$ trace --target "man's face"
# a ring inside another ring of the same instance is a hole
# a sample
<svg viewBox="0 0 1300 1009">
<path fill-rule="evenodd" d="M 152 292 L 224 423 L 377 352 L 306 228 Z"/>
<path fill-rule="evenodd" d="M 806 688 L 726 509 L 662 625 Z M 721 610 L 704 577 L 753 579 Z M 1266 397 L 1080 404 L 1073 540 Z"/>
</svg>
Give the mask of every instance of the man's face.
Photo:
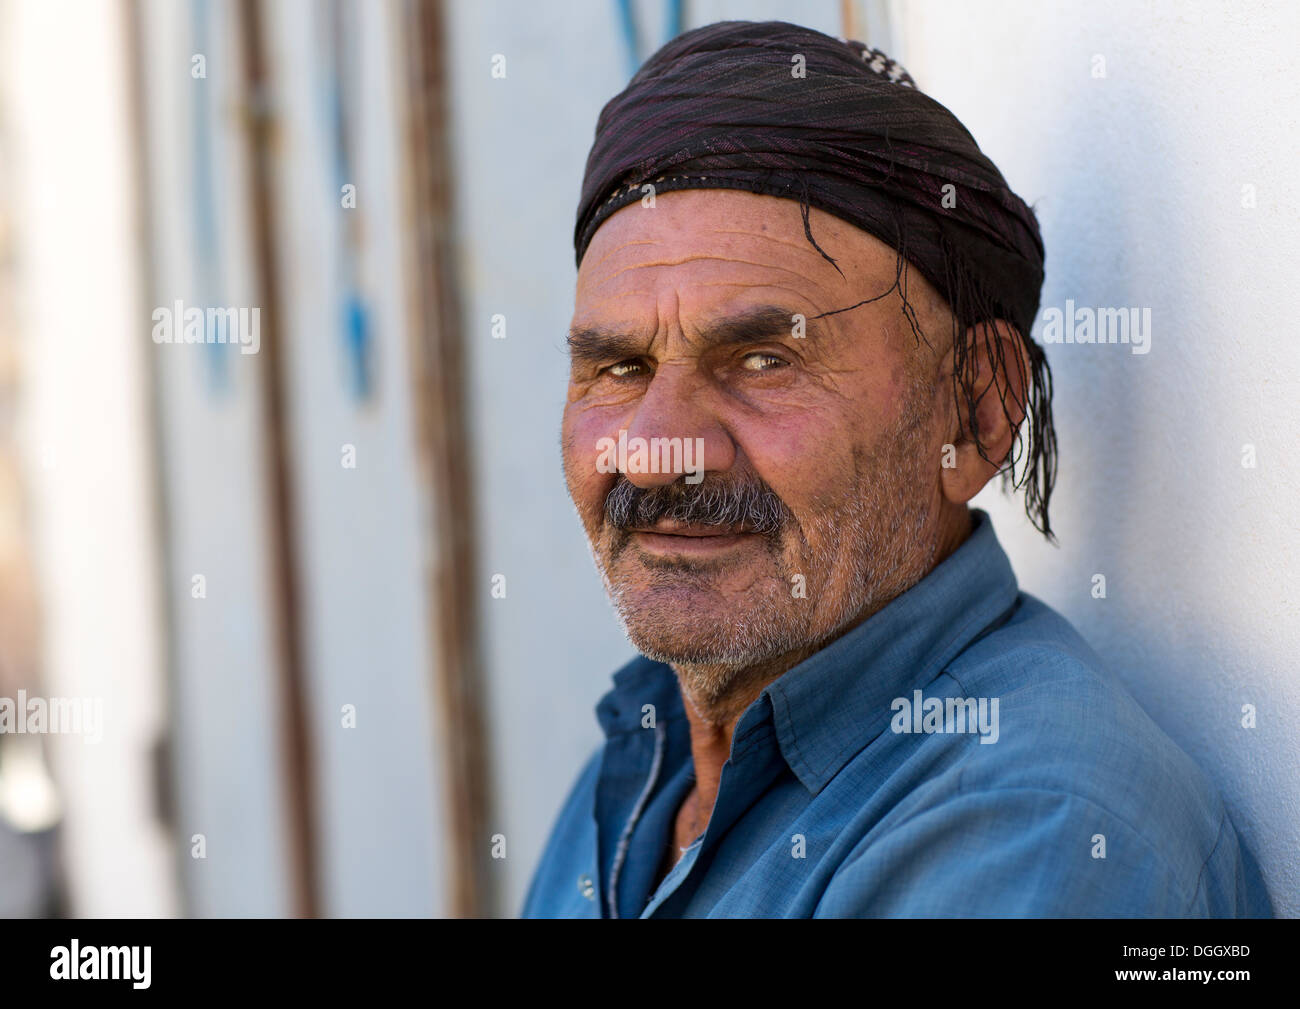
<svg viewBox="0 0 1300 1009">
<path fill-rule="evenodd" d="M 864 232 L 814 209 L 809 222 L 818 244 L 836 259 L 843 276 L 807 242 L 797 202 L 740 192 L 705 190 L 661 194 L 652 208 L 633 203 L 600 226 L 580 266 L 570 343 L 571 371 L 562 438 L 566 480 L 605 582 L 631 640 L 645 655 L 693 670 L 691 688 L 705 701 L 722 695 L 740 671 L 815 650 L 923 577 L 931 565 L 937 538 L 942 444 L 951 419 L 951 388 L 939 370 L 937 351 L 949 341 L 940 300 L 914 269 L 909 272 L 907 296 L 933 349 L 915 340 L 897 292 L 840 314 L 814 318 L 884 293 L 895 283 L 896 251 Z M 607 472 L 620 433 L 631 448 L 641 439 L 676 439 L 703 446 L 703 481 L 691 482 L 680 472 Z"/>
</svg>

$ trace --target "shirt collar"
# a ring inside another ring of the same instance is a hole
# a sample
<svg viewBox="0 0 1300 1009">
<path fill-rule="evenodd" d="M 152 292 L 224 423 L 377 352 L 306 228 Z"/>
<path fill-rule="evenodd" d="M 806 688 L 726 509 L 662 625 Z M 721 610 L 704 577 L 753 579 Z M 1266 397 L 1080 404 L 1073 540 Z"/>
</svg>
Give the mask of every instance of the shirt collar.
<svg viewBox="0 0 1300 1009">
<path fill-rule="evenodd" d="M 791 770 L 812 793 L 819 792 L 847 761 L 884 730 L 891 716 L 891 700 L 930 680 L 1016 602 L 1018 583 L 986 512 L 971 508 L 974 529 L 966 540 L 919 582 L 862 623 L 769 684 L 738 721 L 731 745 L 733 756 L 771 718 L 780 751 Z M 646 704 L 653 704 L 658 721 L 685 718 L 675 674 L 668 665 L 638 656 L 614 674 L 614 687 L 597 705 L 597 715 L 606 736 L 642 728 Z"/>
<path fill-rule="evenodd" d="M 675 673 L 668 665 L 638 655 L 613 674 L 613 688 L 603 696 L 596 708 L 597 719 L 607 738 L 616 734 L 638 730 L 649 725 L 686 717 Z"/>
</svg>

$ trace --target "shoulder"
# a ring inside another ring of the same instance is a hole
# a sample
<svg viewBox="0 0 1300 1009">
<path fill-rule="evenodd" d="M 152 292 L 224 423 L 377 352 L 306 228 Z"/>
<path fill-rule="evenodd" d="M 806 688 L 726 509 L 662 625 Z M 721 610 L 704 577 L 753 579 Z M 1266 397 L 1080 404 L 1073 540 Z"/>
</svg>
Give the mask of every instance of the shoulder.
<svg viewBox="0 0 1300 1009">
<path fill-rule="evenodd" d="M 1236 836 L 1220 796 L 1197 764 L 1145 713 L 1116 676 L 1061 615 L 1023 592 L 1008 617 L 951 662 L 924 694 L 982 701 L 993 716 L 993 733 L 918 737 L 914 743 L 934 773 L 895 807 L 890 826 L 909 848 L 945 836 L 976 873 L 982 864 L 992 875 L 1011 873 L 1053 882 L 1040 893 L 1046 913 L 1237 914 L 1241 857 Z M 1034 913 L 1034 905 L 1015 904 L 1018 913 Z M 1029 900 L 1035 891 L 1031 885 L 1015 899 Z"/>
<path fill-rule="evenodd" d="M 977 642 L 948 667 L 946 674 L 962 696 L 982 696 L 998 702 L 999 730 L 997 744 L 972 746 L 960 769 L 960 790 L 1028 788 L 1061 791 L 1088 801 L 1122 820 L 1160 830 L 1193 828 L 1216 833 L 1225 809 L 1216 791 L 1200 768 L 1137 703 L 1111 668 L 1094 652 L 1066 619 L 1033 597 L 1023 594 L 1012 618 Z"/>
<path fill-rule="evenodd" d="M 595 875 L 595 843 L 592 813 L 598 776 L 604 747 L 602 742 L 585 761 L 559 812 L 533 874 L 521 913 L 523 918 L 583 916 L 590 906 L 574 899 L 573 881 L 585 874 Z"/>
</svg>

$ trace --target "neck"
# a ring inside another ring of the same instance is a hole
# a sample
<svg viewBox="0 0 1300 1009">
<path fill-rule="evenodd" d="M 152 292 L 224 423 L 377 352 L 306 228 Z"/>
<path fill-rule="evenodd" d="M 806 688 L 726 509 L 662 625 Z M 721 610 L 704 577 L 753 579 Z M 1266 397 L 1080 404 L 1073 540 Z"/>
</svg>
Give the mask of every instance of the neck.
<svg viewBox="0 0 1300 1009">
<path fill-rule="evenodd" d="M 691 747 L 696 779 L 695 796 L 702 819 L 706 821 L 716 798 L 722 768 L 729 756 L 734 729 L 740 717 L 761 694 L 765 687 L 818 649 L 814 647 L 741 669 L 691 666 L 674 663 L 672 667 L 677 676 L 689 725 Z M 724 671 L 728 678 L 727 690 L 718 696 L 704 697 L 692 691 L 688 684 L 706 682 Z"/>
</svg>

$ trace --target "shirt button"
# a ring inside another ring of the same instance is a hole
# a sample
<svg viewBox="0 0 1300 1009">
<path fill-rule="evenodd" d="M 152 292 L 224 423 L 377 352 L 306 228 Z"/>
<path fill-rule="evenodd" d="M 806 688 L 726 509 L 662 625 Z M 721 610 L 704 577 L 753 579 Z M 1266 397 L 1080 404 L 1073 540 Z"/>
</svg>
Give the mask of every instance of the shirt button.
<svg viewBox="0 0 1300 1009">
<path fill-rule="evenodd" d="M 591 877 L 586 875 L 581 875 L 578 879 L 578 887 L 583 897 L 589 900 L 594 899 L 595 892 Z"/>
</svg>

